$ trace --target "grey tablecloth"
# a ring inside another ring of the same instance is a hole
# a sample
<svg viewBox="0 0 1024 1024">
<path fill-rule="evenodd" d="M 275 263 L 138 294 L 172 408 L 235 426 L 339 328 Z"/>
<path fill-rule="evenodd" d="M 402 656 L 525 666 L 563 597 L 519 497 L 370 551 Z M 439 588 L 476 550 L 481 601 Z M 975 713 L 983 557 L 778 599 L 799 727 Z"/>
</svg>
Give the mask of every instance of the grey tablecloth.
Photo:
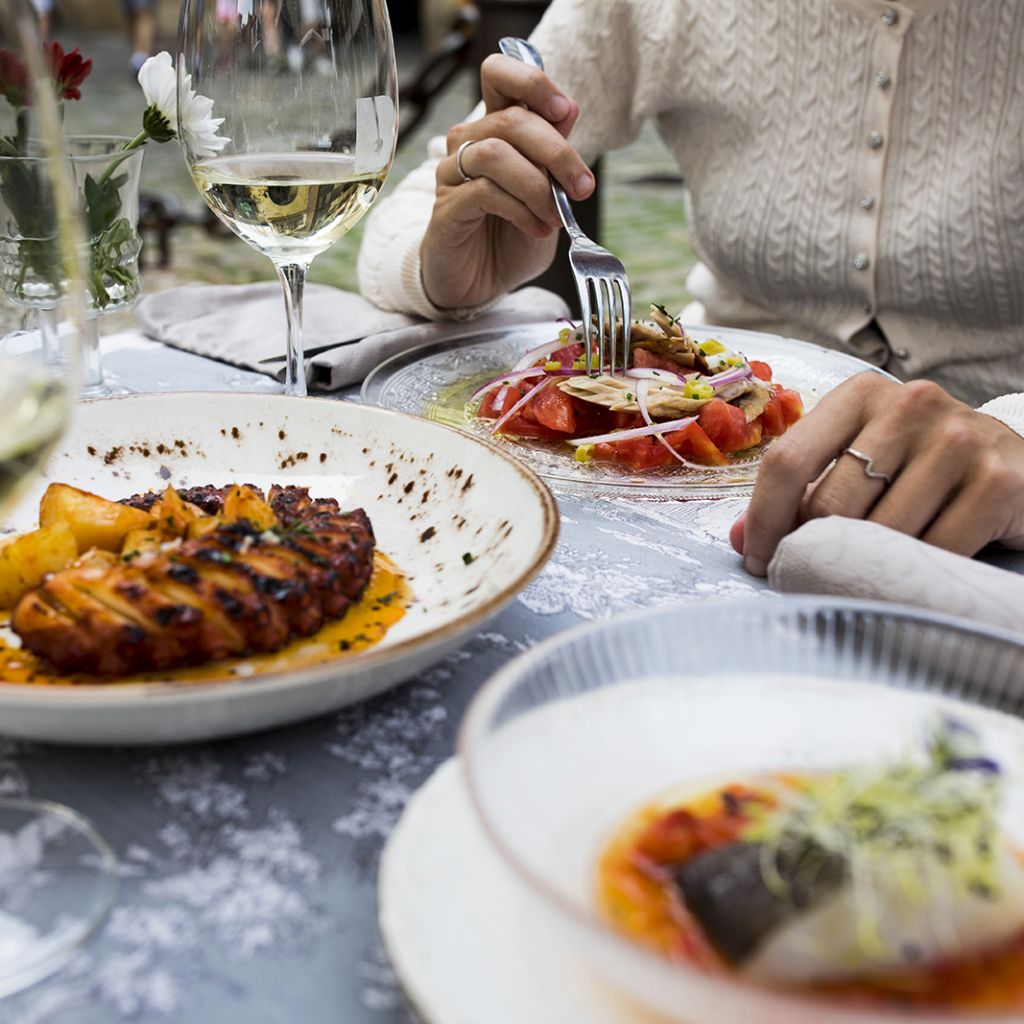
<svg viewBox="0 0 1024 1024">
<path fill-rule="evenodd" d="M 488 675 L 525 647 L 574 623 L 662 601 L 759 594 L 763 585 L 745 574 L 723 538 L 742 501 L 637 505 L 560 497 L 565 530 L 548 567 L 495 622 L 447 660 L 402 688 L 363 706 L 288 729 L 202 746 L 139 751 L 62 749 L 0 740 L 0 791 L 64 801 L 94 819 L 124 864 L 120 899 L 103 932 L 59 976 L 0 1004 L 3 1024 L 165 1024 L 408 1024 L 412 1020 L 380 947 L 375 924 L 374 886 L 378 851 L 410 794 L 452 750 L 456 728 L 468 700 Z M 135 390 L 217 389 L 276 390 L 271 380 L 125 335 L 106 343 L 106 364 L 125 387 Z"/>
</svg>

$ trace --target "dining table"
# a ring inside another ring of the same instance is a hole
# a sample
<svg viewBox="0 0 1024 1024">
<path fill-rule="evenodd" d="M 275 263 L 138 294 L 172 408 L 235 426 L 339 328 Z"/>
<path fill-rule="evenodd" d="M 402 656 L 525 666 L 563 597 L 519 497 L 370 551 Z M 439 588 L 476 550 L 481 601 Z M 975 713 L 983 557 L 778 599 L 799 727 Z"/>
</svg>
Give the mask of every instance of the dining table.
<svg viewBox="0 0 1024 1024">
<path fill-rule="evenodd" d="M 2 1024 L 110 1024 L 116 1022 L 407 1024 L 415 1019 L 383 949 L 376 923 L 376 880 L 381 849 L 411 795 L 456 749 L 459 724 L 470 700 L 492 673 L 527 648 L 573 625 L 631 609 L 674 603 L 685 616 L 686 603 L 771 595 L 764 581 L 747 575 L 726 538 L 746 499 L 652 500 L 556 492 L 562 521 L 559 544 L 542 572 L 501 613 L 446 659 L 380 697 L 314 720 L 252 735 L 181 746 L 128 748 L 60 747 L 0 737 L 0 794 L 58 801 L 88 816 L 110 844 L 120 863 L 118 897 L 103 927 L 67 966 L 47 980 L 0 1002 Z M 125 393 L 281 391 L 274 379 L 158 344 L 131 329 L 104 339 L 103 360 L 110 382 Z M 1024 555 L 998 551 L 987 558 L 1024 573 Z M 339 401 L 358 401 L 358 387 L 333 393 Z"/>
</svg>

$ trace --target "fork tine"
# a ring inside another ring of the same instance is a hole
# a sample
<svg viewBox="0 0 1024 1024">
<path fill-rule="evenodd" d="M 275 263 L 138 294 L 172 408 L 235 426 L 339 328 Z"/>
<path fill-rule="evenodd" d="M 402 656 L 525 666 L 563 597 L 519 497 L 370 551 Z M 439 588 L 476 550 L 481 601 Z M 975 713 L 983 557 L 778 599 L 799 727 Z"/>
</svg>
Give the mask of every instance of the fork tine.
<svg viewBox="0 0 1024 1024">
<path fill-rule="evenodd" d="M 577 286 L 580 302 L 585 352 L 585 369 L 588 376 L 592 373 L 592 336 L 593 332 L 592 317 L 592 310 L 590 298 L 590 279 L 577 274 Z"/>
<path fill-rule="evenodd" d="M 594 284 L 597 297 L 598 321 L 597 329 L 598 333 L 598 371 L 603 373 L 606 360 L 606 345 L 605 340 L 609 314 L 609 305 L 611 301 L 611 293 L 607 278 L 599 277 L 594 279 Z"/>
<path fill-rule="evenodd" d="M 614 376 L 616 372 L 618 350 L 617 345 L 617 318 L 618 304 L 614 279 L 606 277 L 603 282 L 608 294 L 608 342 L 610 349 L 610 373 Z"/>
<path fill-rule="evenodd" d="M 622 308 L 623 336 L 623 370 L 628 369 L 629 365 L 632 310 L 631 305 L 631 294 L 627 278 L 623 275 L 616 277 L 616 283 Z"/>
</svg>

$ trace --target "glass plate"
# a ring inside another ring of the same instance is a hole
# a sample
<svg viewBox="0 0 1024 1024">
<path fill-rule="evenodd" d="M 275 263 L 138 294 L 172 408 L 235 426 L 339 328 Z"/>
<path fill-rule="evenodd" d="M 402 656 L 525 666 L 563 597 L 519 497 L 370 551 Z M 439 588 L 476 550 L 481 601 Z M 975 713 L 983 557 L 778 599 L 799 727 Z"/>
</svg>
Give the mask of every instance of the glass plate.
<svg viewBox="0 0 1024 1024">
<path fill-rule="evenodd" d="M 364 402 L 446 423 L 491 441 L 513 452 L 551 485 L 563 491 L 615 493 L 641 497 L 688 498 L 730 497 L 751 493 L 763 445 L 725 467 L 692 468 L 678 464 L 640 472 L 610 463 L 576 463 L 565 444 L 492 436 L 489 422 L 466 415 L 467 401 L 476 389 L 512 366 L 524 352 L 554 338 L 560 326 L 546 322 L 475 333 L 465 337 L 418 346 L 387 359 L 367 376 L 361 394 Z M 726 346 L 772 365 L 775 380 L 800 392 L 807 410 L 824 394 L 853 375 L 868 370 L 887 374 L 852 356 L 804 342 L 742 330 L 714 327 L 686 328 L 698 340 L 716 337 Z"/>
</svg>

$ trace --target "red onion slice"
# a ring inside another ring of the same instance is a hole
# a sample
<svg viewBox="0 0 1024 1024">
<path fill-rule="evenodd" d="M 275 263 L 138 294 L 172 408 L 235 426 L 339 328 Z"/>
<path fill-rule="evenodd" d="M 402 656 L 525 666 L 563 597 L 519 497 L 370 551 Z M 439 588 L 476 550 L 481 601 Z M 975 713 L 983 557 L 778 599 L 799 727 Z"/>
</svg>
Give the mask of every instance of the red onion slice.
<svg viewBox="0 0 1024 1024">
<path fill-rule="evenodd" d="M 510 385 L 525 379 L 545 375 L 544 369 L 538 367 L 532 369 L 507 373 L 486 383 L 474 392 L 468 401 L 473 402 L 480 400 L 494 387 L 500 385 Z"/>
<path fill-rule="evenodd" d="M 612 432 L 607 434 L 568 440 L 569 445 L 576 446 L 627 441 L 642 437 L 653 436 L 663 432 L 670 432 L 681 429 L 696 421 L 697 417 L 687 417 L 681 419 L 648 425 L 644 427 Z"/>
<path fill-rule="evenodd" d="M 641 379 L 638 384 L 637 391 L 637 399 L 641 414 L 648 427 L 654 424 L 649 412 L 647 401 L 650 384 L 649 379 Z M 685 465 L 689 464 L 667 441 L 661 432 L 654 435 L 659 443 L 668 450 L 674 458 Z"/>
<path fill-rule="evenodd" d="M 652 368 L 630 368 L 625 371 L 625 376 L 641 380 L 654 380 L 673 385 L 685 386 L 688 381 L 687 377 L 669 371 Z M 699 374 L 695 373 L 690 375 L 691 379 L 700 375 Z"/>
<path fill-rule="evenodd" d="M 514 372 L 532 367 L 541 359 L 545 359 L 554 352 L 576 342 L 571 339 L 563 342 L 560 337 L 535 348 L 525 353 L 513 366 L 510 371 Z"/>
<path fill-rule="evenodd" d="M 743 366 L 729 369 L 713 376 L 704 378 L 704 382 L 716 389 L 750 378 L 753 374 L 749 364 L 745 363 Z"/>
</svg>

